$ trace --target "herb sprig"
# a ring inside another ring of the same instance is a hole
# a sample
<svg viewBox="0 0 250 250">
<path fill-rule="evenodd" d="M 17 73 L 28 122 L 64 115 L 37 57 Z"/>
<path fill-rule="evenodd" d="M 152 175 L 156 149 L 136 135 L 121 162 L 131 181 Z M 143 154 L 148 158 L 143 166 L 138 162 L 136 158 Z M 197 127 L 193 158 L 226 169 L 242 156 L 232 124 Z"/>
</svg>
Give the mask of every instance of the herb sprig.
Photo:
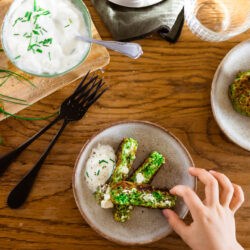
<svg viewBox="0 0 250 250">
<path fill-rule="evenodd" d="M 35 121 L 41 120 L 45 120 L 53 117 L 57 115 L 59 113 L 57 112 L 51 115 L 45 117 L 39 118 L 31 118 L 18 116 L 5 111 L 4 108 L 3 110 L 1 106 L 0 108 L 0 112 L 1 112 L 6 115 L 9 116 L 10 116 L 24 120 Z"/>
<path fill-rule="evenodd" d="M 0 112 L 4 114 L 6 117 L 9 116 L 15 117 L 20 119 L 33 121 L 36 120 L 44 120 L 53 117 L 59 113 L 57 112 L 48 116 L 40 118 L 30 118 L 14 115 L 4 110 L 4 106 L 3 102 L 8 102 L 13 103 L 19 105 L 25 105 L 29 106 L 31 105 L 24 103 L 27 101 L 19 98 L 8 96 L 9 95 L 0 94 Z M 0 77 L 0 79 L 5 79 L 0 85 L 1 86 L 12 76 L 16 78 L 18 81 L 22 82 L 21 78 L 22 79 L 26 81 L 32 85 L 34 87 L 36 87 L 33 83 L 26 78 L 14 72 L 8 70 L 0 69 L 0 72 L 5 73 L 7 73 L 7 75 L 3 76 Z M 2 139 L 0 136 L 0 144 L 2 144 Z M 5 50 L 1 49 L 0 48 L 0 52 L 2 52 Z"/>
<path fill-rule="evenodd" d="M 11 103 L 25 106 L 31 106 L 31 105 L 24 103 L 17 102 L 6 99 L 0 98 L 0 101 L 8 102 Z"/>
<path fill-rule="evenodd" d="M 24 102 L 26 102 L 26 100 L 21 99 L 9 96 L 1 94 L 0 93 L 0 97 L 1 95 L 2 97 L 10 99 L 19 101 Z"/>
<path fill-rule="evenodd" d="M 30 80 L 23 76 L 19 74 L 12 71 L 7 70 L 3 69 L 0 69 L 0 72 L 7 73 L 8 73 L 8 74 L 7 78 L 8 77 L 12 76 L 16 78 L 20 78 L 25 81 L 29 83 L 31 85 L 36 88 L 36 85 L 31 82 Z M 0 84 L 1 87 L 3 84 Z M 19 80 L 20 82 L 20 79 Z"/>
</svg>

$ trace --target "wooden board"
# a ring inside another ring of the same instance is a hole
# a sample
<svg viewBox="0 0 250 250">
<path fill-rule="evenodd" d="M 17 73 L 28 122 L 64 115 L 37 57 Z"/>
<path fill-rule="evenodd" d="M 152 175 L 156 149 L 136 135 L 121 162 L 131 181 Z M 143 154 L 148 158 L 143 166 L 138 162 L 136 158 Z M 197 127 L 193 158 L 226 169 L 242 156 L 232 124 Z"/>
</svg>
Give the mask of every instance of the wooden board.
<svg viewBox="0 0 250 250">
<path fill-rule="evenodd" d="M 83 76 L 88 70 L 94 71 L 98 69 L 102 68 L 108 64 L 110 59 L 108 51 L 104 47 L 93 44 L 89 55 L 86 61 L 78 67 L 72 71 L 62 76 L 54 78 L 43 78 L 34 76 L 24 73 L 15 67 L 8 59 L 4 52 L 0 52 L 0 69 L 10 70 L 22 75 L 27 78 L 38 87 L 35 88 L 28 84 L 24 82 L 22 83 L 16 79 L 12 77 L 0 88 L 0 94 L 6 95 L 19 98 L 26 100 L 28 104 L 33 104 L 52 93 L 76 80 Z M 9 7 L 12 2 L 11 0 L 0 0 L 0 24 L 3 21 L 4 17 L 7 12 Z M 4 109 L 8 112 L 14 114 L 18 112 L 27 107 L 15 104 L 4 102 Z M 100 36 L 93 23 L 92 24 L 92 31 L 94 39 L 100 39 Z M 0 113 L 0 121 L 6 118 L 4 115 Z"/>
<path fill-rule="evenodd" d="M 245 249 L 250 249 L 250 170 L 249 165 L 250 153 L 229 141 L 221 131 L 212 115 L 210 100 L 211 83 L 216 69 L 227 52 L 240 42 L 250 37 L 250 30 L 225 42 L 217 43 L 205 42 L 194 36 L 185 25 L 179 41 L 175 44 L 170 44 L 161 38 L 157 34 L 139 41 L 143 48 L 144 54 L 139 60 L 133 60 L 111 50 L 111 62 L 105 69 L 104 77 L 107 84 L 111 87 L 88 112 L 82 120 L 72 124 L 64 131 L 46 160 L 39 174 L 32 192 L 24 206 L 16 211 L 7 207 L 6 202 L 7 196 L 12 189 L 33 166 L 40 157 L 59 128 L 60 124 L 53 127 L 26 150 L 22 153 L 0 180 L 0 249 L 27 249 L 112 250 L 191 250 L 176 233 L 155 243 L 144 246 L 130 247 L 120 246 L 106 240 L 91 229 L 81 216 L 75 203 L 72 190 L 72 173 L 75 160 L 84 143 L 98 131 L 114 122 L 129 119 L 147 120 L 159 124 L 172 132 L 182 141 L 189 151 L 197 166 L 208 170 L 213 169 L 224 173 L 235 183 L 239 184 L 244 189 L 246 200 L 242 207 L 236 214 L 237 239 Z M 0 157 L 17 147 L 49 123 L 49 121 L 25 121 L 18 119 L 10 118 L 0 122 L 0 136 L 3 142 L 0 146 Z M 45 115 L 45 111 L 52 113 L 56 111 L 61 103 L 74 89 L 80 81 L 77 81 L 38 102 L 31 107 L 20 112 L 20 115 L 28 117 L 40 117 Z M 85 0 L 93 20 L 103 39 L 108 40 L 113 39 L 93 7 L 90 0 Z M 204 187 L 199 181 L 198 188 L 198 195 L 203 198 L 204 192 Z M 192 220 L 190 214 L 185 221 L 189 224 Z"/>
</svg>

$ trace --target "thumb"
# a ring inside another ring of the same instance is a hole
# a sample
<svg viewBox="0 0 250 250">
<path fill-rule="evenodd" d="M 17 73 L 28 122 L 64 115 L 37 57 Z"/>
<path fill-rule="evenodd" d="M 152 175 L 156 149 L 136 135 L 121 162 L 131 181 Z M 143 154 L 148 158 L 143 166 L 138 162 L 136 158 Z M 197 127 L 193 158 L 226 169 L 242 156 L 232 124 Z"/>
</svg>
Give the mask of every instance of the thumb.
<svg viewBox="0 0 250 250">
<path fill-rule="evenodd" d="M 178 216 L 175 212 L 169 209 L 162 210 L 164 215 L 167 219 L 169 224 L 172 228 L 180 237 L 184 239 L 188 231 L 188 227 Z"/>
</svg>

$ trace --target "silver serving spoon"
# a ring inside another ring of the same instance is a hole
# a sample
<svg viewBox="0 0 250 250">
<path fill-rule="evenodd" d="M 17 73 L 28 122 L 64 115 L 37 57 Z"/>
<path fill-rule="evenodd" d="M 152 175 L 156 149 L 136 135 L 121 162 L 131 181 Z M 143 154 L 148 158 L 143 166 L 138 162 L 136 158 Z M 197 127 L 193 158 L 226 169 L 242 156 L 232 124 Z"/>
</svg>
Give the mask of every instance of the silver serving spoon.
<svg viewBox="0 0 250 250">
<path fill-rule="evenodd" d="M 103 46 L 107 48 L 121 53 L 133 59 L 136 59 L 140 57 L 143 53 L 143 51 L 140 45 L 136 43 L 128 43 L 124 42 L 108 41 L 97 40 L 84 36 L 76 36 L 77 39 L 81 40 L 86 42 L 93 43 Z"/>
</svg>

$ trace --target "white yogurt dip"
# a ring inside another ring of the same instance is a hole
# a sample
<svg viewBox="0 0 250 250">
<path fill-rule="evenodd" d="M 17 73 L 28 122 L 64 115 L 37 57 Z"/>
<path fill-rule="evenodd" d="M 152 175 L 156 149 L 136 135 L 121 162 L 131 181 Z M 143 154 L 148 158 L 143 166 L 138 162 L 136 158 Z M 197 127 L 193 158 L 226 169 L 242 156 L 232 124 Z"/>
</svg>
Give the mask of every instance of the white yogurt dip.
<svg viewBox="0 0 250 250">
<path fill-rule="evenodd" d="M 6 16 L 3 28 L 3 41 L 4 47 L 8 54 L 8 56 L 14 60 L 16 65 L 23 70 L 32 74 L 43 75 L 53 75 L 60 74 L 70 69 L 79 64 L 84 57 L 88 52 L 89 48 L 89 44 L 76 39 L 76 35 L 83 35 L 88 36 L 87 26 L 83 16 L 79 9 L 69 0 L 15 0 Z"/>
<path fill-rule="evenodd" d="M 96 148 L 92 149 L 92 151 L 86 164 L 86 168 L 85 173 L 86 181 L 89 188 L 92 192 L 95 192 L 98 186 L 105 184 L 105 183 L 111 175 L 112 174 L 115 167 L 115 163 L 116 157 L 114 149 L 111 146 L 107 145 L 103 145 L 99 144 Z"/>
</svg>

